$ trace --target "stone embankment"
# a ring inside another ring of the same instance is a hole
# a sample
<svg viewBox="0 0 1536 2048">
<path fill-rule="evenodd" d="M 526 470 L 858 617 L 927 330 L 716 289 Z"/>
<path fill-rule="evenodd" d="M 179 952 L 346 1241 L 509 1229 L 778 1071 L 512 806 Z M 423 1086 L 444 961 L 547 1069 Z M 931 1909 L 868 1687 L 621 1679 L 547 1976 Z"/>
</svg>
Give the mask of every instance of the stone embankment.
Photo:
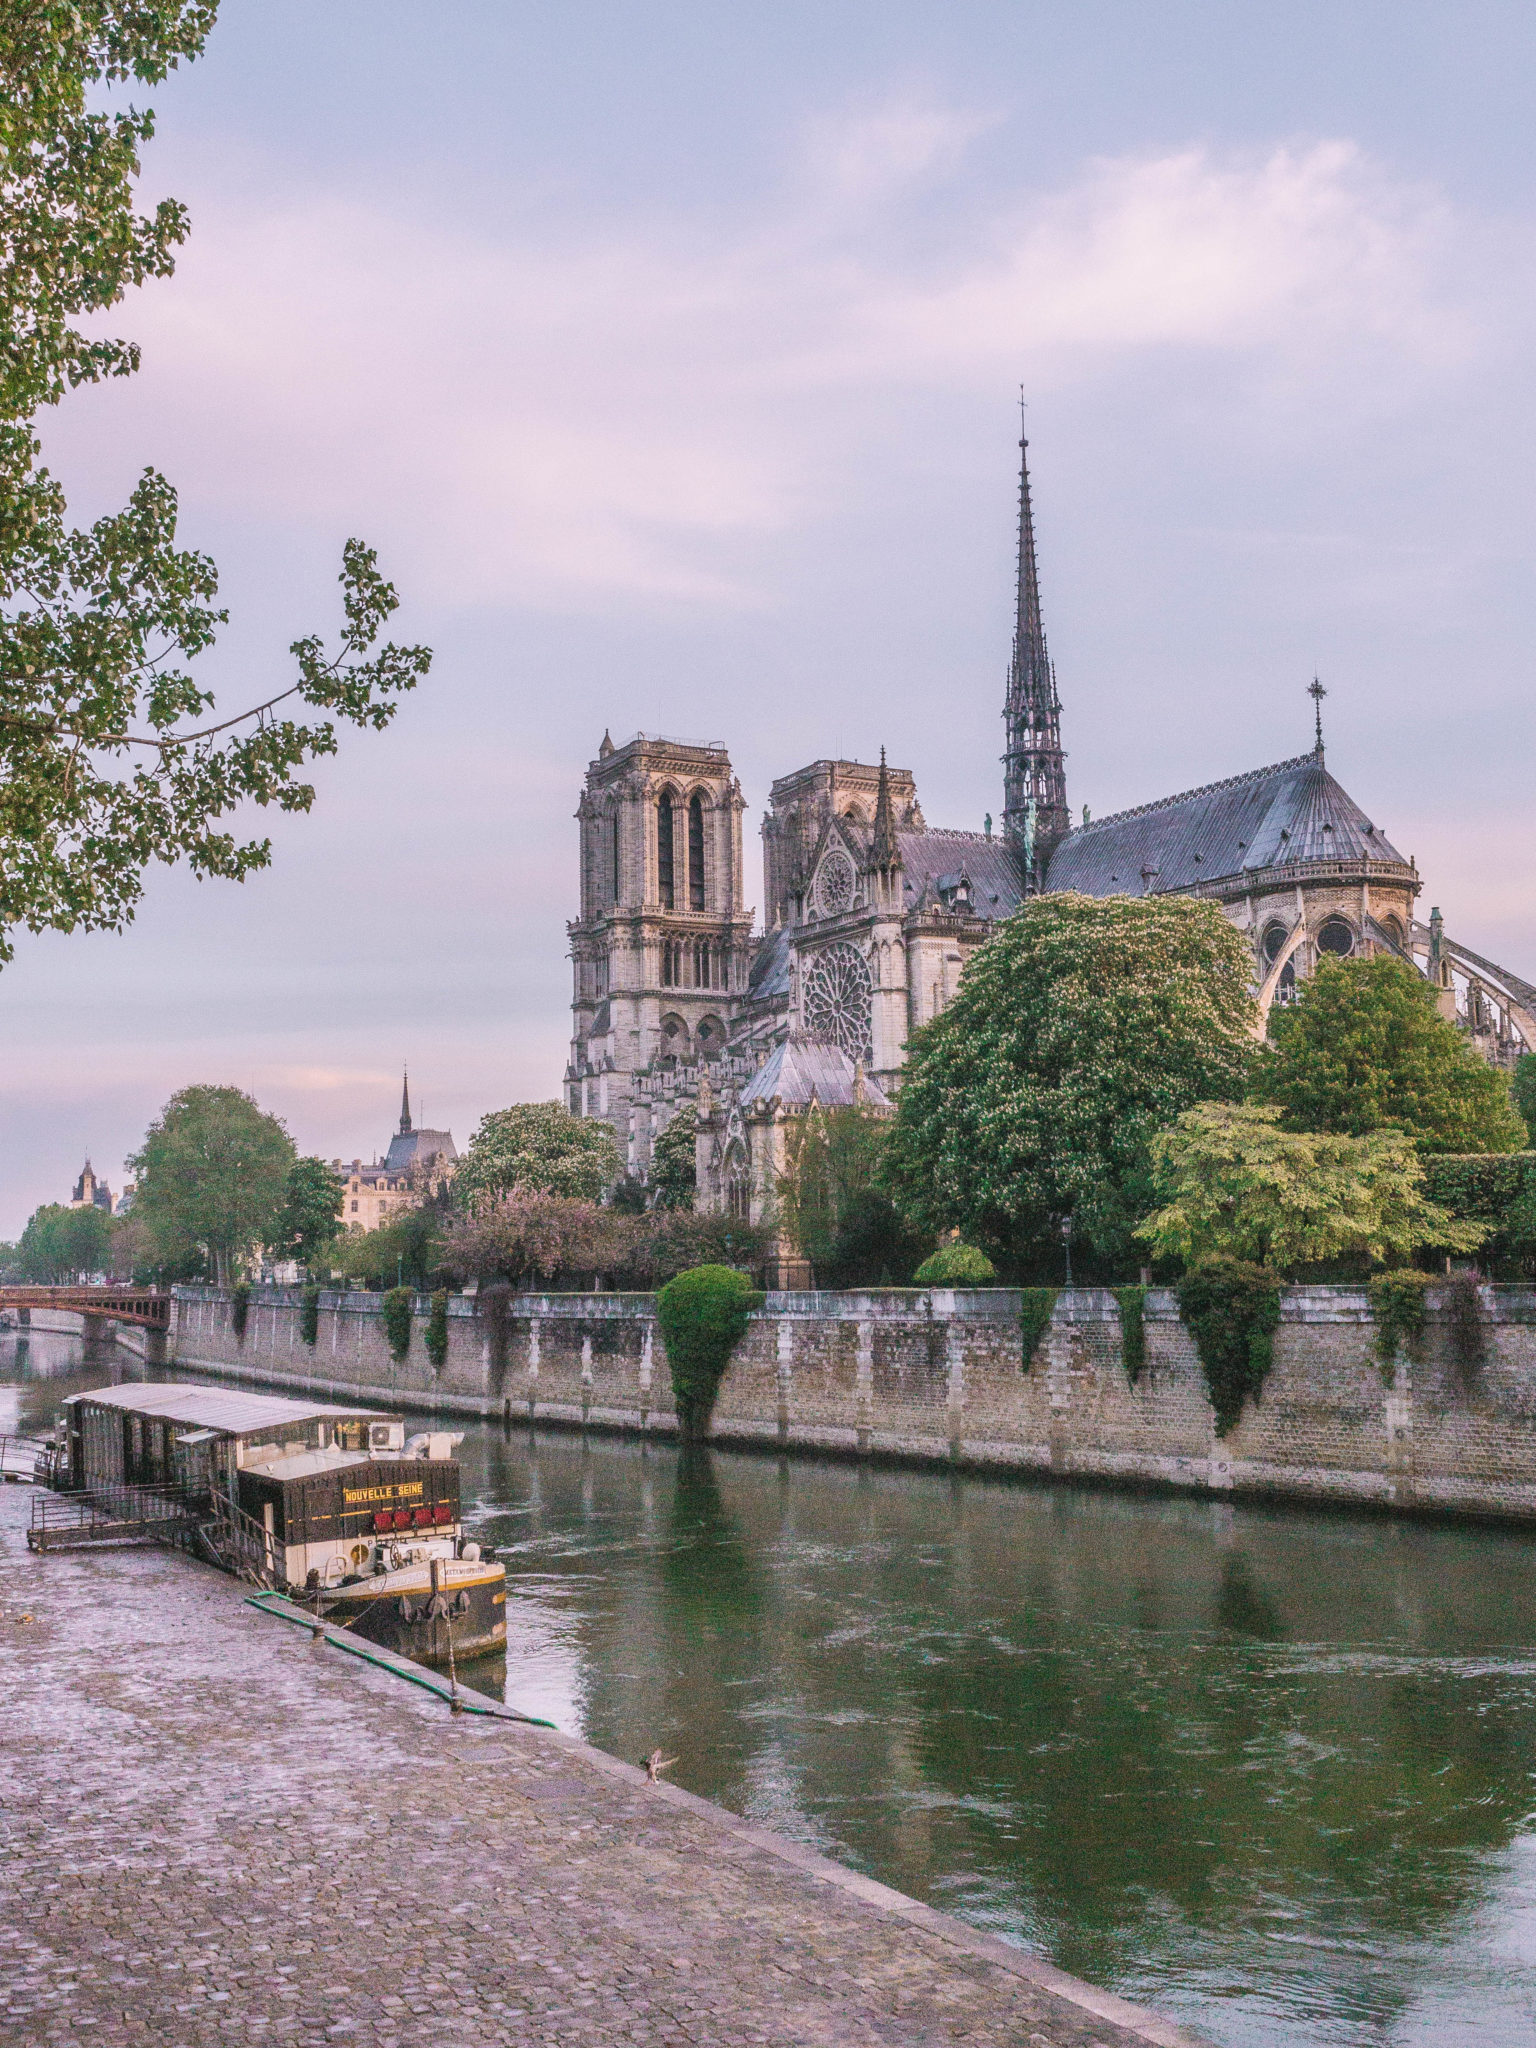
<svg viewBox="0 0 1536 2048">
<path fill-rule="evenodd" d="M 1145 1303 L 1145 1362 L 1133 1383 L 1126 1369 L 1120 1309 L 1112 1292 L 1063 1291 L 1029 1366 L 1022 1360 L 1020 1295 L 1009 1290 L 768 1294 L 722 1383 L 711 1434 L 720 1442 L 972 1466 L 1108 1482 L 1536 1521 L 1536 1290 L 1483 1286 L 1476 1330 L 1453 1329 L 1450 1296 L 1432 1288 L 1423 1341 L 1384 1367 L 1364 1291 L 1326 1287 L 1286 1289 L 1273 1369 L 1262 1396 L 1225 1439 L 1218 1438 L 1198 1359 L 1170 1292 L 1149 1291 Z M 360 1292 L 322 1295 L 314 1344 L 306 1342 L 297 1290 L 253 1289 L 243 1333 L 236 1334 L 231 1298 L 206 1289 L 179 1288 L 170 1355 L 198 1369 L 435 1412 L 662 1434 L 676 1429 L 670 1381 L 650 1295 L 521 1295 L 449 1301 L 447 1356 L 440 1371 L 427 1359 L 419 1319 L 404 1359 L 391 1356 L 378 1297 Z"/>
<path fill-rule="evenodd" d="M 145 1550 L 32 1557 L 23 1544 L 28 1488 L 0 1488 L 0 1814 L 0 2043 L 90 2041 L 102 2048 L 196 2048 L 255 2041 L 389 2048 L 514 2048 L 514 2044 L 741 2044 L 1003 2048 L 1177 2048 L 1189 2035 L 890 1890 L 842 1869 L 563 1735 L 522 1724 L 450 1717 L 442 1705 L 249 1609 L 237 1584 L 191 1561 Z"/>
</svg>

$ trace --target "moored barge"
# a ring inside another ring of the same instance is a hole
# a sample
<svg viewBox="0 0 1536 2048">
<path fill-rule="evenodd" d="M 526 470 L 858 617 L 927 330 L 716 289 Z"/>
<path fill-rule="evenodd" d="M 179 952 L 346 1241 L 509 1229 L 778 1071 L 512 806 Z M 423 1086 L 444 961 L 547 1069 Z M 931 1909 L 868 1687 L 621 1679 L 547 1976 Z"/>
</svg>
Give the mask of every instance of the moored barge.
<svg viewBox="0 0 1536 2048">
<path fill-rule="evenodd" d="M 69 1397 L 45 1478 L 83 1503 L 82 1540 L 110 1540 L 113 1530 L 153 1532 L 313 1608 L 318 1616 L 422 1663 L 439 1665 L 499 1651 L 505 1647 L 505 1568 L 462 1529 L 458 1436 L 431 1430 L 407 1438 L 403 1419 L 374 1410 L 328 1406 L 216 1387 L 163 1383 L 105 1388 Z M 34 1519 L 39 1549 L 67 1540 L 72 1525 L 61 1522 L 49 1536 L 47 1515 Z"/>
</svg>

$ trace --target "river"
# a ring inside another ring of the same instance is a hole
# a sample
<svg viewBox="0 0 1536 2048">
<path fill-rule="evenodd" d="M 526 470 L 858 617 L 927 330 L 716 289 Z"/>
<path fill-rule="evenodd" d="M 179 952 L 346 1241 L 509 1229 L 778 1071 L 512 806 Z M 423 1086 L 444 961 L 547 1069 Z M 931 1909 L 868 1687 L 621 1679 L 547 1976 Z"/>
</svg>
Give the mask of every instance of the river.
<svg viewBox="0 0 1536 2048">
<path fill-rule="evenodd" d="M 661 1745 L 678 1783 L 1240 2048 L 1530 2048 L 1536 2025 L 1536 1539 L 1518 1533 L 721 1453 L 694 1455 L 608 1438 L 470 1428 L 463 1443 L 467 1519 L 503 1551 L 510 1577 L 508 1661 L 479 1675 L 519 1705 L 632 1760 Z M 46 1427 L 60 1394 L 110 1376 L 84 1370 L 76 1339 L 0 1337 L 0 1429 Z"/>
</svg>

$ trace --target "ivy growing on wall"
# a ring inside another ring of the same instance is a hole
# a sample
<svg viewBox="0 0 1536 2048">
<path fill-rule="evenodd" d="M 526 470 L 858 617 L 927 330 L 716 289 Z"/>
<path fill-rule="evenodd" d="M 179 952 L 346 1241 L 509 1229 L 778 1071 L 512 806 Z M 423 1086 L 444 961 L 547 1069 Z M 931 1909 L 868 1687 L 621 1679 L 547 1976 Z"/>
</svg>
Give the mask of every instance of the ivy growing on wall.
<svg viewBox="0 0 1536 2048">
<path fill-rule="evenodd" d="M 669 1362 L 680 1434 L 688 1441 L 705 1435 L 719 1386 L 734 1349 L 747 1329 L 749 1316 L 765 1299 L 746 1275 L 731 1267 L 704 1265 L 680 1274 L 668 1282 L 657 1294 L 657 1315 Z"/>
<path fill-rule="evenodd" d="M 1452 1349 L 1455 1360 L 1465 1373 L 1470 1374 L 1484 1361 L 1486 1339 L 1478 1277 L 1474 1272 L 1461 1271 L 1445 1285 L 1445 1301 L 1449 1316 Z"/>
<path fill-rule="evenodd" d="M 318 1339 L 320 1290 L 316 1285 L 305 1286 L 301 1297 L 300 1330 L 303 1341 L 312 1350 Z"/>
<path fill-rule="evenodd" d="M 413 1321 L 413 1290 L 405 1285 L 388 1290 L 383 1298 L 382 1310 L 385 1329 L 392 1358 L 398 1363 L 405 1359 L 409 1350 Z"/>
<path fill-rule="evenodd" d="M 1421 1341 L 1425 1323 L 1427 1287 L 1431 1284 L 1430 1276 L 1412 1269 L 1398 1269 L 1378 1274 L 1369 1280 L 1367 1288 L 1369 1303 L 1377 1321 L 1376 1348 L 1378 1357 L 1384 1369 L 1391 1369 L 1400 1348 L 1415 1348 Z"/>
<path fill-rule="evenodd" d="M 243 1342 L 248 1317 L 250 1290 L 248 1284 L 241 1282 L 233 1288 L 231 1298 L 231 1326 L 236 1339 Z"/>
<path fill-rule="evenodd" d="M 1059 1289 L 1046 1287 L 1033 1287 L 1021 1289 L 1021 1370 L 1026 1373 L 1030 1371 L 1040 1342 L 1051 1321 Z"/>
<path fill-rule="evenodd" d="M 440 1372 L 447 1358 L 449 1336 L 447 1307 L 448 1297 L 446 1289 L 438 1289 L 431 1294 L 430 1309 L 424 1337 L 427 1355 L 435 1371 Z"/>
<path fill-rule="evenodd" d="M 1273 1361 L 1273 1337 L 1280 1320 L 1280 1276 L 1263 1267 L 1232 1259 L 1210 1259 L 1191 1269 L 1175 1286 L 1181 1318 L 1194 1340 L 1215 1414 L 1217 1437 L 1225 1437 L 1240 1419 L 1245 1402 L 1259 1398 Z"/>
<path fill-rule="evenodd" d="M 1134 1386 L 1138 1381 L 1145 1364 L 1145 1334 L 1144 1317 L 1146 1288 L 1140 1285 L 1118 1287 L 1113 1290 L 1120 1313 L 1123 1363 L 1129 1383 Z"/>
</svg>

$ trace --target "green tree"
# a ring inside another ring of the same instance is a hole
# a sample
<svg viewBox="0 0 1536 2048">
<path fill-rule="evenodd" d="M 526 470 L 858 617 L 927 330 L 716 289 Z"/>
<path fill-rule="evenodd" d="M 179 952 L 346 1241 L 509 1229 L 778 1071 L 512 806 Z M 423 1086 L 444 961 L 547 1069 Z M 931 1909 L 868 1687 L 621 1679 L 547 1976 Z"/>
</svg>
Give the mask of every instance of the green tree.
<svg viewBox="0 0 1536 2048">
<path fill-rule="evenodd" d="M 901 1209 L 933 1235 L 957 1227 L 968 1241 L 1008 1257 L 1058 1258 L 1057 1221 L 1070 1213 L 1078 1241 L 1108 1263 L 1130 1258 L 1134 1225 L 1153 1208 L 1151 1139 L 1197 1101 L 1240 1099 L 1252 1059 L 1251 953 L 1240 935 L 1212 902 L 1178 896 L 1096 899 L 1064 893 L 1032 900 L 975 953 L 946 1012 L 912 1035 L 885 1174 Z"/>
<path fill-rule="evenodd" d="M 76 1281 L 92 1274 L 110 1272 L 112 1261 L 112 1226 L 107 1211 L 94 1206 L 78 1208 L 53 1203 L 36 1209 L 25 1227 L 15 1252 L 21 1279 L 37 1284 L 61 1284 Z"/>
<path fill-rule="evenodd" d="M 477 1128 L 454 1182 L 455 1198 L 473 1214 L 511 1194 L 543 1194 L 587 1202 L 596 1202 L 618 1177 L 619 1163 L 614 1132 L 606 1122 L 573 1116 L 556 1101 L 521 1104 L 485 1115 Z"/>
<path fill-rule="evenodd" d="M 814 1267 L 819 1284 L 834 1287 L 906 1283 L 932 1246 L 931 1237 L 906 1221 L 880 1182 L 891 1133 L 891 1119 L 855 1105 L 825 1109 L 813 1103 L 788 1142 L 786 1168 L 777 1185 L 779 1214 L 789 1240 Z"/>
<path fill-rule="evenodd" d="M 286 1201 L 295 1148 L 281 1120 L 262 1111 L 250 1096 L 233 1087 L 193 1086 L 176 1093 L 147 1132 L 141 1150 L 128 1162 L 138 1179 L 133 1215 L 144 1224 L 165 1262 L 179 1261 L 202 1248 L 218 1285 L 229 1285 L 256 1248 L 272 1243 Z"/>
<path fill-rule="evenodd" d="M 296 1157 L 288 1171 L 283 1205 L 277 1217 L 269 1247 L 275 1254 L 309 1264 L 320 1259 L 341 1230 L 342 1182 L 325 1162 L 313 1156 Z"/>
<path fill-rule="evenodd" d="M 375 1230 L 348 1229 L 318 1248 L 315 1261 L 337 1275 L 364 1280 L 372 1288 L 392 1288 L 403 1281 L 425 1289 L 443 1268 L 445 1253 L 444 1215 L 436 1207 L 425 1205 L 398 1213 Z"/>
<path fill-rule="evenodd" d="M 1536 1053 L 1526 1053 L 1517 1060 L 1511 1079 L 1511 1091 L 1514 1101 L 1527 1129 L 1527 1143 L 1536 1147 Z"/>
<path fill-rule="evenodd" d="M 696 1196 L 696 1150 L 697 1118 L 695 1105 L 689 1104 L 677 1112 L 653 1145 L 651 1179 L 657 1207 L 668 1209 L 693 1209 Z"/>
<path fill-rule="evenodd" d="M 687 1270 L 669 1281 L 657 1294 L 657 1316 L 670 1368 L 680 1435 L 687 1441 L 705 1437 L 720 1383 L 735 1348 L 747 1331 L 750 1315 L 761 1306 L 764 1298 L 747 1276 L 731 1267 L 708 1265 Z"/>
<path fill-rule="evenodd" d="M 1365 959 L 1321 963 L 1299 987 L 1295 1004 L 1271 1010 L 1272 1049 L 1255 1066 L 1253 1098 L 1280 1107 L 1288 1129 L 1361 1135 L 1390 1126 L 1408 1133 L 1424 1152 L 1491 1153 L 1519 1150 L 1528 1137 L 1504 1076 L 1487 1062 L 1458 1028 L 1439 1014 L 1434 988 L 1407 963 L 1387 954 Z"/>
<path fill-rule="evenodd" d="M 123 511 L 71 530 L 62 489 L 39 463 L 33 418 L 76 386 L 134 372 L 138 348 L 72 324 L 108 310 L 145 279 L 168 276 L 189 225 L 184 207 L 169 198 L 143 217 L 133 207 L 141 144 L 154 133 L 149 110 L 102 111 L 99 89 L 131 81 L 153 85 L 200 51 L 216 15 L 216 0 L 12 0 L 0 13 L 0 523 L 0 962 L 11 957 L 14 930 L 120 929 L 132 919 L 148 864 L 187 858 L 195 874 L 239 880 L 271 859 L 269 840 L 240 842 L 218 823 L 246 799 L 288 811 L 308 810 L 315 791 L 293 777 L 304 761 L 336 751 L 335 718 L 379 728 L 430 666 L 427 649 L 374 644 L 397 601 L 371 550 L 353 539 L 343 550 L 344 633 L 334 658 L 313 635 L 294 643 L 298 680 L 265 703 L 230 718 L 182 665 L 207 651 L 226 615 L 214 607 L 218 574 L 208 557 L 176 547 L 177 494 L 157 472 L 146 470 Z M 305 724 L 275 710 L 291 697 L 331 715 Z"/>
<path fill-rule="evenodd" d="M 1472 1251 L 1487 1235 L 1484 1225 L 1458 1221 L 1423 1195 L 1424 1167 L 1411 1140 L 1392 1127 L 1356 1137 L 1338 1133 L 1297 1133 L 1281 1129 L 1279 1109 L 1255 1105 L 1203 1104 L 1183 1113 L 1172 1128 L 1152 1139 L 1155 1188 L 1163 1203 L 1135 1233 L 1160 1257 L 1176 1258 L 1191 1266 L 1220 1257 L 1284 1271 L 1344 1256 L 1358 1256 L 1378 1265 L 1403 1265 L 1421 1245 Z"/>
</svg>

